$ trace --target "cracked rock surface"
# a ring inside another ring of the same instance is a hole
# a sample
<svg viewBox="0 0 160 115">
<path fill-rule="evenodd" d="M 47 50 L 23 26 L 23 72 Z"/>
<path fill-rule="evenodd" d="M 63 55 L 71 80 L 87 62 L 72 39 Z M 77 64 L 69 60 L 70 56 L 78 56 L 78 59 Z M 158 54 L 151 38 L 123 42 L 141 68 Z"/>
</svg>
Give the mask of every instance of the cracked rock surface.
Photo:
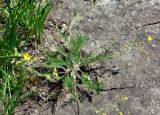
<svg viewBox="0 0 160 115">
<path fill-rule="evenodd" d="M 107 62 L 100 64 L 105 68 L 101 70 L 98 70 L 103 77 L 102 79 L 104 83 L 104 89 L 113 89 L 111 90 L 106 90 L 97 95 L 95 93 L 92 98 L 93 102 L 91 103 L 84 101 L 80 104 L 80 115 L 92 115 L 96 114 L 95 111 L 101 108 L 108 115 L 117 115 L 121 112 L 125 115 L 160 115 L 160 39 L 160 0 L 104 0 L 98 1 L 96 6 L 93 6 L 90 1 L 75 0 L 75 2 L 72 0 L 62 0 L 61 4 L 58 5 L 59 9 L 57 13 L 57 18 L 62 21 L 68 23 L 74 11 L 78 12 L 81 17 L 73 26 L 72 33 L 83 32 L 91 37 L 89 44 L 86 50 L 93 51 L 96 53 L 102 52 L 104 48 L 109 47 L 114 51 L 114 58 Z M 55 115 L 61 115 L 65 114 L 70 115 L 74 115 L 77 109 L 72 106 L 74 105 L 67 105 L 64 109 L 58 108 Z M 119 68 L 118 70 L 119 72 L 115 75 L 108 71 L 103 72 L 108 69 L 112 69 L 114 67 Z M 146 39 L 148 35 L 151 35 L 155 38 L 150 42 Z M 125 96 L 129 98 L 125 101 L 121 98 Z"/>
</svg>

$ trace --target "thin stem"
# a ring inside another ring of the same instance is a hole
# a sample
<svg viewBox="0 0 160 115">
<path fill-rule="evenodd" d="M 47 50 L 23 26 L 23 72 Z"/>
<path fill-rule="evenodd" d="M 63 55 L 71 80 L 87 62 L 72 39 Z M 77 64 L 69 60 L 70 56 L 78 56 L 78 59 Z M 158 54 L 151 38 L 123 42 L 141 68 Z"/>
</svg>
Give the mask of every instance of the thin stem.
<svg viewBox="0 0 160 115">
<path fill-rule="evenodd" d="M 9 56 L 0 56 L 0 59 L 11 58 L 23 58 L 23 56 L 19 56 L 11 55 Z"/>
<path fill-rule="evenodd" d="M 76 100 L 77 106 L 77 115 L 79 115 L 79 102 L 80 101 Z"/>
<path fill-rule="evenodd" d="M 10 101 L 12 97 L 11 93 L 10 84 L 10 75 L 8 75 L 7 84 L 8 89 L 9 93 L 9 97 L 8 101 Z M 7 111 L 8 112 L 11 108 L 11 106 L 8 106 Z M 9 105 L 9 102 L 8 103 Z"/>
</svg>

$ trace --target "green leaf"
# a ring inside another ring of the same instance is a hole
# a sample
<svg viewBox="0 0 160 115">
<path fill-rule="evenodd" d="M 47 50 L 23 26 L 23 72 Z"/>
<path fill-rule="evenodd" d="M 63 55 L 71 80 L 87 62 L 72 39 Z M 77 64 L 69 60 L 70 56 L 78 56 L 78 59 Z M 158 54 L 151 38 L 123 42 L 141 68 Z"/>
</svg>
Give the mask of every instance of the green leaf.
<svg viewBox="0 0 160 115">
<path fill-rule="evenodd" d="M 87 73 L 83 73 L 81 77 L 81 80 L 84 85 L 88 88 L 92 85 L 92 81 L 90 79 L 89 75 Z"/>
<path fill-rule="evenodd" d="M 87 55 L 84 59 L 83 57 L 82 63 L 83 65 L 88 64 L 96 63 L 100 62 L 111 59 L 112 57 L 112 51 L 111 51 L 107 49 L 106 50 L 106 51 L 96 56 L 91 56 L 91 54 Z"/>
<path fill-rule="evenodd" d="M 64 50 L 62 47 L 57 50 L 59 51 L 51 52 L 53 51 L 48 51 L 45 59 L 45 65 L 52 67 L 66 66 L 70 64 L 70 60 L 66 58 L 68 57 L 67 56 L 65 52 L 62 50 Z"/>
<path fill-rule="evenodd" d="M 70 56 L 73 62 L 73 63 L 77 63 L 80 64 L 81 56 L 81 50 L 82 48 L 86 43 L 88 39 L 87 36 L 85 36 L 81 34 L 77 34 L 74 38 L 71 38 L 69 42 L 70 52 Z"/>
<path fill-rule="evenodd" d="M 74 38 L 71 38 L 69 42 L 69 46 L 71 51 L 73 50 L 74 51 L 80 51 L 82 47 L 86 44 L 88 40 L 87 36 L 81 34 L 77 34 Z"/>
<path fill-rule="evenodd" d="M 83 73 L 81 77 L 81 80 L 83 84 L 88 90 L 92 92 L 92 91 L 96 91 L 99 92 L 102 87 L 101 88 L 101 83 L 98 81 L 93 81 L 91 80 L 89 75 L 87 73 Z"/>
<path fill-rule="evenodd" d="M 63 81 L 63 86 L 71 93 L 73 91 L 74 87 L 75 86 L 73 77 L 69 76 L 66 76 Z"/>
<path fill-rule="evenodd" d="M 47 60 L 45 64 L 51 67 L 54 67 L 65 66 L 69 63 L 68 62 L 60 58 L 58 58 L 54 57 L 56 58 L 51 58 Z"/>
</svg>

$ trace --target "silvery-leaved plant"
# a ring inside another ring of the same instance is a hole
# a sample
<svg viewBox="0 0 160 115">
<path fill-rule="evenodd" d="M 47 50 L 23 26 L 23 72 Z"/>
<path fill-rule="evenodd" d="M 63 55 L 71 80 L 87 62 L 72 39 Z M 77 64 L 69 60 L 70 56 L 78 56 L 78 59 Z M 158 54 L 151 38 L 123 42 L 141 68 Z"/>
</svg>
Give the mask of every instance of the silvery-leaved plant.
<svg viewBox="0 0 160 115">
<path fill-rule="evenodd" d="M 86 69 L 83 69 L 91 64 L 100 62 L 111 59 L 112 53 L 113 52 L 107 49 L 106 48 L 105 52 L 95 56 L 91 53 L 87 54 L 86 52 L 85 55 L 83 50 L 82 52 L 82 49 L 87 42 L 88 41 L 88 37 L 86 35 L 80 34 L 78 34 L 73 37 L 69 37 L 69 40 L 66 35 L 65 37 L 64 35 L 65 41 L 65 43 L 58 47 L 56 51 L 48 51 L 47 54 L 45 61 L 45 66 L 50 67 L 55 69 L 56 67 L 57 72 L 58 73 L 56 75 L 54 71 L 53 77 L 52 80 L 54 79 L 56 81 L 61 80 L 65 89 L 67 89 L 68 93 L 71 94 L 77 94 L 78 92 L 78 88 L 83 88 L 84 90 L 91 91 L 98 91 L 101 87 L 101 85 L 99 81 L 92 80 L 91 77 L 87 71 L 83 71 Z M 57 75 L 58 74 L 59 75 L 57 78 Z"/>
</svg>

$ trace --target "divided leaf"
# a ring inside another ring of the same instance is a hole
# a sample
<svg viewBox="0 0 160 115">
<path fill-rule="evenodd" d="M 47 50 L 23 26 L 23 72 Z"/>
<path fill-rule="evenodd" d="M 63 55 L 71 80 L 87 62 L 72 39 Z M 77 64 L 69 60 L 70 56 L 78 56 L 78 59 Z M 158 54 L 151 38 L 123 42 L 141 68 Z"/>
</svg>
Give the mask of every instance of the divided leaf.
<svg viewBox="0 0 160 115">
<path fill-rule="evenodd" d="M 45 65 L 52 67 L 54 67 L 65 66 L 69 64 L 69 61 L 65 59 L 67 57 L 63 57 L 65 56 L 61 54 L 63 53 L 57 52 L 49 52 L 46 58 Z"/>
<path fill-rule="evenodd" d="M 70 39 L 69 44 L 70 50 L 76 51 L 76 50 L 80 51 L 78 50 L 82 50 L 81 49 L 86 43 L 88 39 L 87 36 L 81 34 L 77 34 L 74 38 Z"/>
<path fill-rule="evenodd" d="M 47 66 L 54 67 L 64 66 L 68 64 L 67 62 L 62 59 L 54 58 L 50 59 L 48 59 L 46 63 Z"/>
<path fill-rule="evenodd" d="M 96 56 L 91 56 L 91 54 L 88 54 L 82 61 L 83 66 L 84 65 L 89 64 L 101 62 L 105 60 L 108 60 L 112 58 L 112 51 L 111 51 L 108 49 L 106 49 L 106 51 Z"/>
<path fill-rule="evenodd" d="M 85 36 L 81 34 L 77 34 L 74 38 L 71 38 L 68 44 L 69 44 L 70 51 L 70 55 L 73 62 L 74 63 L 80 63 L 81 55 L 81 51 L 82 47 L 86 44 L 88 39 L 87 36 Z"/>
<path fill-rule="evenodd" d="M 82 82 L 88 90 L 92 92 L 93 91 L 98 91 L 96 92 L 101 91 L 99 90 L 103 87 L 101 87 L 101 83 L 98 81 L 93 81 L 91 80 L 89 75 L 87 73 L 83 73 L 81 77 Z"/>
</svg>

